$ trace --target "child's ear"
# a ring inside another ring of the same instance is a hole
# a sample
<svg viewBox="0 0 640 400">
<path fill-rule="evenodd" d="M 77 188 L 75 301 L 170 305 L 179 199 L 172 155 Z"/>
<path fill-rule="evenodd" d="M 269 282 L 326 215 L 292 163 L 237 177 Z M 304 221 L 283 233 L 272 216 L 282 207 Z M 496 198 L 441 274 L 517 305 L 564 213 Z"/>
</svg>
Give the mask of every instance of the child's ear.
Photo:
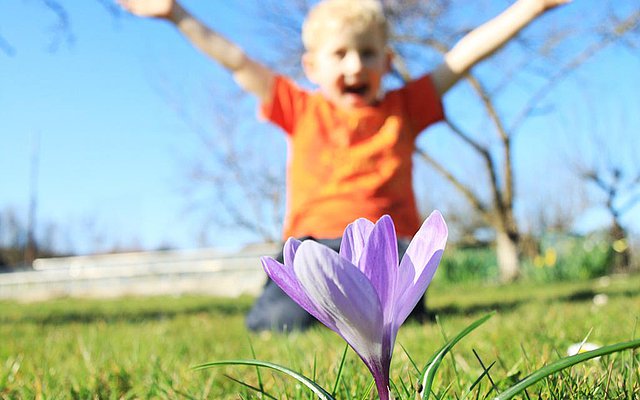
<svg viewBox="0 0 640 400">
<path fill-rule="evenodd" d="M 309 52 L 305 52 L 302 57 L 302 64 L 303 70 L 305 74 L 309 81 L 313 83 L 317 83 L 316 76 L 316 71 L 315 58 L 313 57 L 313 53 Z"/>
<path fill-rule="evenodd" d="M 395 55 L 394 54 L 393 50 L 389 48 L 387 48 L 385 56 L 385 73 L 391 72 L 392 70 L 393 60 Z"/>
</svg>

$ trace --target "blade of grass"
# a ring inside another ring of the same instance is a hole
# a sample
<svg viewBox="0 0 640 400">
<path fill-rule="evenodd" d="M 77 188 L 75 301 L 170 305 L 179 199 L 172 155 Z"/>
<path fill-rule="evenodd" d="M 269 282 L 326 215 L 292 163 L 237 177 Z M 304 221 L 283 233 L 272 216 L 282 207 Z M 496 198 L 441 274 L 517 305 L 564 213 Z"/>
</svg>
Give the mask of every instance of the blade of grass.
<svg viewBox="0 0 640 400">
<path fill-rule="evenodd" d="M 435 353 L 427 363 L 423 369 L 421 381 L 422 381 L 422 389 L 418 394 L 420 399 L 425 399 L 425 392 L 427 397 L 430 395 L 433 382 L 437 370 L 446 354 L 463 338 L 489 319 L 496 313 L 492 312 L 477 320 L 476 320 L 443 346 L 439 351 Z"/>
<path fill-rule="evenodd" d="M 369 396 L 374 386 L 375 382 L 376 381 L 372 380 L 366 389 L 361 398 L 363 400 L 367 399 Z"/>
<path fill-rule="evenodd" d="M 488 368 L 485 368 L 483 364 L 483 372 L 472 384 L 467 391 L 462 397 L 463 400 L 467 398 L 473 391 L 473 390 L 481 381 L 484 377 L 489 375 L 489 371 L 496 363 L 495 361 L 490 364 Z"/>
<path fill-rule="evenodd" d="M 399 344 L 403 351 L 407 357 L 412 366 L 414 367 L 415 371 L 419 373 L 420 371 L 419 367 L 417 365 L 406 349 L 402 344 Z"/>
<path fill-rule="evenodd" d="M 607 397 L 611 381 L 612 373 L 614 364 L 613 362 L 609 362 L 609 365 L 607 369 L 607 374 L 606 379 L 607 377 L 606 383 L 604 389 L 604 395 L 606 399 Z"/>
<path fill-rule="evenodd" d="M 576 352 L 576 353 L 580 353 L 583 348 L 583 347 L 588 340 L 593 330 L 593 328 L 591 328 L 588 332 L 587 334 L 581 342 L 579 346 L 578 345 L 578 349 Z"/>
<path fill-rule="evenodd" d="M 332 396 L 335 396 L 337 392 L 340 381 L 342 376 L 343 368 L 345 363 L 347 352 L 349 347 L 348 344 L 346 344 L 341 359 L 336 380 L 333 387 L 332 392 Z"/>
<path fill-rule="evenodd" d="M 479 400 L 480 398 L 480 394 L 482 390 L 482 386 L 481 382 L 479 382 L 476 393 L 475 400 Z"/>
<path fill-rule="evenodd" d="M 269 398 L 273 400 L 278 400 L 277 398 L 266 392 L 262 389 L 258 387 L 251 385 L 236 378 L 232 376 L 225 374 L 224 375 L 225 377 L 230 380 L 244 387 L 252 390 L 263 395 L 264 396 Z"/>
<path fill-rule="evenodd" d="M 260 387 L 260 392 L 264 392 L 264 388 L 260 370 L 256 365 L 256 372 L 258 383 L 259 389 Z M 257 358 L 256 355 L 251 338 L 248 338 L 250 348 L 252 356 L 255 360 Z"/>
<path fill-rule="evenodd" d="M 629 376 L 627 380 L 627 387 L 628 391 L 627 395 L 632 396 L 634 391 L 633 387 L 633 383 L 634 377 L 633 371 L 637 371 L 635 365 L 636 363 L 635 350 L 630 353 L 631 365 L 629 372 Z M 636 317 L 633 332 L 633 336 L 635 339 L 637 330 L 639 319 L 640 318 Z"/>
<path fill-rule="evenodd" d="M 403 395 L 402 396 L 400 390 L 396 391 L 399 397 L 402 398 L 409 398 L 411 394 L 411 387 L 413 387 L 409 384 L 405 383 L 401 376 L 397 379 L 399 380 L 399 385 L 394 385 L 397 387 L 401 387 Z"/>
<path fill-rule="evenodd" d="M 22 354 L 20 354 L 12 360 L 11 359 L 7 360 L 7 370 L 6 374 L 4 374 L 0 380 L 0 389 L 5 387 L 9 381 L 13 379 L 20 369 L 22 362 L 23 358 Z"/>
<path fill-rule="evenodd" d="M 459 391 L 462 388 L 460 375 L 458 369 L 457 362 L 454 355 L 453 351 L 450 350 L 448 353 L 450 356 L 452 361 L 451 366 L 453 370 L 454 375 L 456 378 L 456 383 Z M 438 327 L 445 342 L 450 341 L 444 329 L 444 326 L 440 322 L 439 316 L 436 316 L 436 322 Z"/>
<path fill-rule="evenodd" d="M 343 391 L 345 398 L 345 400 L 352 400 L 353 398 L 351 395 L 351 393 L 350 388 L 347 387 L 344 381 L 341 381 L 341 386 L 343 387 Z M 357 393 L 356 394 L 357 396 Z"/>
<path fill-rule="evenodd" d="M 317 380 L 317 355 L 318 354 L 314 353 L 313 364 L 313 369 L 312 380 L 315 381 Z M 313 394 L 309 393 L 309 398 L 312 399 L 312 395 Z M 335 396 L 335 393 L 332 394 Z"/>
<path fill-rule="evenodd" d="M 495 389 L 496 387 L 495 383 L 489 373 L 489 369 L 496 363 L 495 361 L 488 367 L 490 368 L 486 368 L 481 358 L 474 348 L 473 350 L 472 348 L 473 353 L 483 369 L 483 372 L 486 372 L 489 380 L 493 388 Z"/>
<path fill-rule="evenodd" d="M 280 365 L 257 360 L 224 360 L 222 361 L 210 362 L 193 367 L 194 370 L 202 370 L 217 366 L 230 365 L 245 365 L 268 368 L 284 373 L 297 380 L 310 389 L 322 400 L 335 400 L 335 398 L 324 389 L 312 380 L 297 372 Z"/>
<path fill-rule="evenodd" d="M 400 396 L 400 392 L 396 383 L 390 380 L 389 383 L 389 388 L 391 392 L 392 393 L 396 393 L 398 398 Z M 394 398 L 393 394 L 390 398 Z"/>
<path fill-rule="evenodd" d="M 452 397 L 447 397 L 448 392 L 452 389 L 453 385 L 453 382 L 450 382 L 449 384 L 442 393 L 440 397 L 437 397 L 438 400 L 451 398 Z M 454 395 L 456 394 L 452 395 L 450 396 L 456 396 Z"/>
<path fill-rule="evenodd" d="M 598 349 L 563 358 L 536 371 L 498 395 L 494 400 L 504 400 L 509 399 L 518 394 L 528 387 L 550 375 L 572 366 L 590 359 L 634 348 L 640 347 L 640 339 L 631 341 L 620 343 L 599 348 Z"/>
</svg>

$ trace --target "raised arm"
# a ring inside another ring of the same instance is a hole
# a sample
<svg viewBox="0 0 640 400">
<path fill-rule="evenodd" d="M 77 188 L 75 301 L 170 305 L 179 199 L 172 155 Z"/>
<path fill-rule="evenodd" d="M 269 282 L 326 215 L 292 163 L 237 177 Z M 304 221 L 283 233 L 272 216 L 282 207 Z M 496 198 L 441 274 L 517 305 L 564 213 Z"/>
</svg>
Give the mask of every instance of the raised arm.
<svg viewBox="0 0 640 400">
<path fill-rule="evenodd" d="M 544 12 L 562 4 L 570 2 L 572 0 L 518 0 L 501 14 L 472 31 L 461 39 L 444 57 L 444 62 L 433 71 L 432 78 L 438 92 L 441 96 L 449 89 L 470 69 L 476 64 L 489 56 L 502 47 L 522 29 Z"/>
<path fill-rule="evenodd" d="M 237 82 L 243 89 L 257 96 L 260 101 L 267 102 L 271 100 L 271 93 L 274 80 L 274 72 L 248 57 L 240 47 L 209 28 L 187 11 L 176 0 L 117 0 L 121 6 L 133 14 L 144 17 L 151 17 L 163 19 L 173 23 L 188 40 L 198 49 L 230 71 Z"/>
</svg>

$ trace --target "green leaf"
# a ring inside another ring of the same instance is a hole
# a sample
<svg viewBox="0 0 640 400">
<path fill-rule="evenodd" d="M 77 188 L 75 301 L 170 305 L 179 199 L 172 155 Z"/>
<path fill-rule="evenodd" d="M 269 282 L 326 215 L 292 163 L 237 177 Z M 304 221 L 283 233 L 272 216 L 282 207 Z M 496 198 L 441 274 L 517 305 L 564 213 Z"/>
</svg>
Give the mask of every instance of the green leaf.
<svg viewBox="0 0 640 400">
<path fill-rule="evenodd" d="M 224 360 L 222 361 L 210 362 L 193 367 L 194 370 L 201 370 L 213 367 L 227 365 L 245 365 L 268 368 L 284 373 L 299 381 L 310 389 L 322 400 L 336 400 L 328 392 L 312 380 L 299 373 L 277 364 L 255 360 Z"/>
<path fill-rule="evenodd" d="M 563 358 L 536 371 L 495 397 L 495 400 L 504 400 L 509 399 L 518 394 L 530 386 L 550 375 L 572 366 L 590 359 L 634 348 L 640 347 L 640 339 L 631 341 L 620 343 L 599 348 L 595 350 L 586 352 Z"/>
<path fill-rule="evenodd" d="M 433 382 L 436 373 L 443 359 L 446 355 L 459 341 L 493 316 L 496 312 L 492 312 L 475 321 L 462 331 L 456 336 L 445 344 L 439 351 L 432 356 L 423 369 L 421 377 L 422 385 L 422 389 L 419 393 L 420 398 L 424 399 L 430 395 Z"/>
</svg>

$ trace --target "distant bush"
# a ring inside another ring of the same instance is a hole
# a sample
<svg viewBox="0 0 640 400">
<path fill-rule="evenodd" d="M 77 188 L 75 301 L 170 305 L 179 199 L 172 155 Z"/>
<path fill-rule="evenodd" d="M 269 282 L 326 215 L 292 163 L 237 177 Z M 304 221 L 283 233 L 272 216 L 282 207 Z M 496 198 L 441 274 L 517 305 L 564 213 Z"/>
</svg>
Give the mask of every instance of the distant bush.
<svg viewBox="0 0 640 400">
<path fill-rule="evenodd" d="M 606 237 L 596 233 L 585 236 L 565 235 L 567 234 L 547 235 L 540 240 L 540 254 L 530 259 L 523 260 L 523 276 L 527 279 L 539 281 L 583 280 L 603 276 L 610 272 L 614 251 Z"/>
<path fill-rule="evenodd" d="M 616 251 L 607 239 L 606 234 L 602 233 L 596 233 L 584 236 L 561 234 L 551 234 L 537 240 L 538 254 L 531 257 L 522 257 L 521 262 L 521 278 L 526 281 L 541 282 L 576 280 L 586 280 L 602 276 L 612 272 L 613 260 Z M 499 281 L 499 272 L 495 250 L 492 246 L 474 247 L 458 247 L 454 245 L 447 249 L 439 267 L 439 271 L 436 277 L 437 281 L 444 283 L 493 282 Z"/>
<path fill-rule="evenodd" d="M 439 281 L 450 283 L 477 282 L 483 282 L 497 280 L 499 274 L 495 250 L 490 247 L 457 247 L 453 246 L 447 249 L 439 267 L 439 271 L 436 277 Z"/>
</svg>

